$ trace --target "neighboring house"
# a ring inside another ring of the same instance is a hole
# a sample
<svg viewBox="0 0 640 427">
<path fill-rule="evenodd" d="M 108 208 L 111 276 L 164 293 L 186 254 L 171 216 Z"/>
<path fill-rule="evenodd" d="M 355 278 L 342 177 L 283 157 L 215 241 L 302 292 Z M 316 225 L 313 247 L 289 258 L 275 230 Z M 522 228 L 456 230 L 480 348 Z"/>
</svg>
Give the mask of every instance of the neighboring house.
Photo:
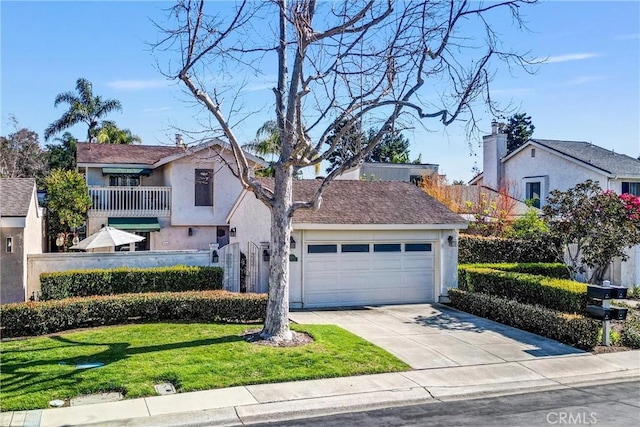
<svg viewBox="0 0 640 427">
<path fill-rule="evenodd" d="M 418 182 L 425 176 L 431 176 L 438 173 L 438 169 L 439 165 L 435 164 L 392 163 L 374 162 L 365 162 L 360 166 L 359 173 L 360 179 L 367 180 L 385 181 Z"/>
<path fill-rule="evenodd" d="M 136 250 L 175 250 L 192 249 L 207 250 L 212 242 L 223 246 L 229 242 L 229 229 L 226 219 L 234 203 L 242 191 L 242 186 L 229 167 L 234 161 L 230 149 L 221 141 L 215 139 L 194 147 L 184 147 L 179 139 L 173 146 L 123 145 L 77 143 L 77 165 L 79 172 L 85 175 L 93 205 L 88 212 L 86 236 L 96 232 L 105 224 L 144 236 L 145 240 L 136 245 Z M 247 154 L 249 161 L 256 166 L 264 166 L 263 160 Z"/>
<path fill-rule="evenodd" d="M 447 295 L 447 288 L 457 287 L 457 241 L 459 229 L 466 228 L 466 221 L 426 194 L 415 185 L 399 182 L 338 180 L 331 183 L 324 194 L 319 210 L 297 210 L 293 217 L 292 246 L 290 260 L 290 306 L 295 307 L 344 306 L 401 303 L 434 302 Z M 262 262 L 256 291 L 267 291 L 268 272 L 265 266 L 268 259 L 271 221 L 268 208 L 249 191 L 244 191 L 227 218 L 233 234 L 231 241 L 250 254 L 248 263 L 254 262 L 256 254 Z M 294 200 L 308 199 L 320 184 L 319 180 L 294 180 Z M 269 187 L 273 181 L 264 179 L 264 184 Z"/>
<path fill-rule="evenodd" d="M 44 220 L 43 209 L 39 206 L 38 201 L 35 179 L 31 178 L 9 178 L 0 180 L 0 239 L 2 246 L 0 250 L 0 303 L 20 302 L 30 298 L 26 293 L 27 285 L 27 254 L 42 254 L 45 241 L 43 224 Z"/>
<path fill-rule="evenodd" d="M 498 125 L 493 125 L 491 134 L 483 138 L 483 172 L 472 179 L 470 183 L 495 189 L 508 188 L 513 197 L 520 200 L 531 200 L 536 207 L 542 207 L 550 191 L 555 190 L 565 191 L 588 179 L 599 182 L 601 188 L 612 190 L 618 193 L 630 193 L 640 197 L 640 160 L 599 147 L 589 142 L 531 139 L 511 153 L 507 153 L 506 144 L 507 135 L 498 133 Z M 615 262 L 611 271 L 611 278 L 614 283 L 628 286 L 640 283 L 640 246 L 629 250 L 630 259 L 626 263 Z"/>
</svg>

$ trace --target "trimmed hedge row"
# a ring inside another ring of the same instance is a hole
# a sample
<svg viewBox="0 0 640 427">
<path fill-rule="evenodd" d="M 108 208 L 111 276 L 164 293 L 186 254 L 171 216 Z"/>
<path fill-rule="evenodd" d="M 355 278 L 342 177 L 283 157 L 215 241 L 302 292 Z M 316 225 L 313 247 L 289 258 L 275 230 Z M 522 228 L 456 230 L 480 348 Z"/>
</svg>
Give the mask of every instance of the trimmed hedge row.
<svg viewBox="0 0 640 427">
<path fill-rule="evenodd" d="M 41 287 L 41 299 L 46 300 L 99 295 L 107 295 L 131 293 L 191 291 L 198 290 L 217 290 L 222 289 L 223 275 L 223 269 L 219 267 L 197 267 L 180 265 L 181 266 L 145 268 L 130 268 L 71 270 L 63 272 L 42 273 L 40 277 Z"/>
<path fill-rule="evenodd" d="M 599 321 L 576 315 L 569 315 L 540 306 L 520 303 L 509 299 L 478 293 L 466 292 L 455 288 L 449 290 L 449 296 L 452 306 L 463 311 L 559 341 L 571 346 L 586 350 L 592 350 L 598 343 L 598 335 L 600 328 Z"/>
<path fill-rule="evenodd" d="M 549 237 L 545 236 L 541 236 L 537 238 L 522 239 L 509 239 L 494 237 L 488 237 L 465 235 L 463 234 L 459 236 L 458 247 L 458 257 L 459 263 L 465 264 L 478 263 L 520 263 L 539 262 L 546 263 L 561 262 L 557 255 L 562 252 L 557 250 L 557 243 Z"/>
<path fill-rule="evenodd" d="M 475 264 L 462 264 L 458 267 L 465 268 L 469 267 L 482 268 L 486 268 L 508 272 L 522 273 L 534 275 L 545 276 L 560 279 L 570 279 L 570 272 L 566 265 L 562 263 L 479 263 Z"/>
<path fill-rule="evenodd" d="M 7 304 L 0 307 L 0 331 L 3 338 L 41 335 L 75 328 L 129 323 L 135 321 L 194 321 L 240 323 L 250 323 L 263 321 L 266 312 L 267 296 L 263 294 L 240 294 L 223 291 L 200 291 L 198 292 L 186 292 L 127 294 L 35 302 Z"/>
<path fill-rule="evenodd" d="M 464 291 L 483 293 L 512 299 L 520 303 L 540 305 L 552 309 L 569 313 L 584 313 L 588 302 L 586 284 L 564 279 L 558 279 L 521 273 L 506 272 L 492 269 L 467 266 L 459 266 L 459 288 Z"/>
</svg>

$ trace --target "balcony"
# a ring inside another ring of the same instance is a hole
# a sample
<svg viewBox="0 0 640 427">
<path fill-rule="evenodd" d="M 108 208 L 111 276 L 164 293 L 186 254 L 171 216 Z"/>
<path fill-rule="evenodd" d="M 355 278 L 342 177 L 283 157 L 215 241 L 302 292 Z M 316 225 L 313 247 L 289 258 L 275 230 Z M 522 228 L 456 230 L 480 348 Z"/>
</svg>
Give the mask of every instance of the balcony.
<svg viewBox="0 0 640 427">
<path fill-rule="evenodd" d="M 166 217 L 170 216 L 171 202 L 171 187 L 161 187 L 143 186 L 135 187 L 113 186 L 108 187 L 96 186 L 89 186 L 89 194 L 92 200 L 92 206 L 89 210 L 88 217 L 100 217 L 104 216 L 121 217 Z"/>
</svg>

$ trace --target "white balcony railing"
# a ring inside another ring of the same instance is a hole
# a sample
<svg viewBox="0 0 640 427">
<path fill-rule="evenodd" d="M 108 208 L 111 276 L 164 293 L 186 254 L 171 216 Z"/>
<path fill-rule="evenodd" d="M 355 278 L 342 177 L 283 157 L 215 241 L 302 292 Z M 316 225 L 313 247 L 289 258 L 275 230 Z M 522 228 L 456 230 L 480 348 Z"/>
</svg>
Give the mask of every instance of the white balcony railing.
<svg viewBox="0 0 640 427">
<path fill-rule="evenodd" d="M 171 187 L 155 187 L 147 186 L 133 187 L 113 186 L 109 187 L 95 186 L 89 186 L 89 194 L 92 200 L 92 206 L 88 213 L 89 217 L 106 216 L 133 217 L 146 217 L 150 216 L 159 217 L 163 217 L 170 216 L 171 191 Z"/>
</svg>

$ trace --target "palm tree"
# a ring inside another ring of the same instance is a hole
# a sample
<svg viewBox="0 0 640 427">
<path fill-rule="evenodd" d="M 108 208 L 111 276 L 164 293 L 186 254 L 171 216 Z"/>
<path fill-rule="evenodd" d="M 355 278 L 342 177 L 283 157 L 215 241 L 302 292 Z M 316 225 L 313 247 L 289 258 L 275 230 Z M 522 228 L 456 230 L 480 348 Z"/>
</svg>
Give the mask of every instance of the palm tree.
<svg viewBox="0 0 640 427">
<path fill-rule="evenodd" d="M 247 150 L 261 157 L 270 155 L 273 161 L 273 156 L 279 153 L 281 146 L 281 142 L 277 125 L 276 120 L 269 120 L 262 125 L 257 131 L 255 141 L 242 146 L 242 148 Z"/>
<path fill-rule="evenodd" d="M 91 82 L 83 78 L 79 78 L 76 83 L 76 90 L 77 94 L 72 92 L 65 92 L 57 95 L 54 102 L 56 108 L 60 103 L 65 103 L 69 104 L 69 109 L 63 114 L 61 118 L 55 121 L 46 128 L 44 134 L 45 140 L 47 140 L 53 135 L 80 123 L 86 123 L 88 126 L 87 138 L 90 143 L 95 134 L 99 123 L 100 118 L 113 111 L 122 111 L 120 101 L 111 99 L 104 100 L 99 96 L 93 95 Z"/>
<path fill-rule="evenodd" d="M 95 135 L 99 144 L 125 144 L 125 145 L 138 143 L 142 143 L 141 139 L 138 135 L 134 135 L 129 129 L 120 129 L 114 122 L 105 120 L 102 123 L 100 128 L 96 129 Z"/>
</svg>

